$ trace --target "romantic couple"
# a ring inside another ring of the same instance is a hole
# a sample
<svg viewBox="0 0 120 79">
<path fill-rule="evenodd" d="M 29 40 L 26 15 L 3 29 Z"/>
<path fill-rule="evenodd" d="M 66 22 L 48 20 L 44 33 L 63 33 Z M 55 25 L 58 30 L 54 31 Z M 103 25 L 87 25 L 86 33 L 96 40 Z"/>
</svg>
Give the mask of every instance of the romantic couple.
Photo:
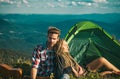
<svg viewBox="0 0 120 79">
<path fill-rule="evenodd" d="M 60 39 L 59 36 L 60 38 L 60 30 L 58 28 L 54 27 L 49 27 L 47 37 L 47 41 L 45 45 L 39 45 L 36 47 L 34 49 L 32 56 L 32 64 L 31 75 L 31 79 L 36 79 L 38 77 L 42 79 L 51 79 L 49 78 L 51 74 L 52 73 L 53 73 L 55 78 L 53 79 L 70 79 L 69 73 L 70 75 L 70 73 L 74 75 L 73 76 L 77 78 L 78 77 L 82 75 L 84 75 L 87 73 L 85 72 L 91 70 L 89 71 L 95 72 L 99 69 L 104 66 L 105 67 L 106 67 L 108 71 L 104 71 L 100 73 L 102 75 L 111 74 L 113 73 L 120 74 L 120 70 L 117 68 L 107 60 L 103 57 L 98 58 L 92 61 L 85 66 L 86 68 L 81 67 L 80 64 L 77 63 L 70 54 L 69 51 L 69 47 L 67 43 L 64 39 Z"/>
</svg>

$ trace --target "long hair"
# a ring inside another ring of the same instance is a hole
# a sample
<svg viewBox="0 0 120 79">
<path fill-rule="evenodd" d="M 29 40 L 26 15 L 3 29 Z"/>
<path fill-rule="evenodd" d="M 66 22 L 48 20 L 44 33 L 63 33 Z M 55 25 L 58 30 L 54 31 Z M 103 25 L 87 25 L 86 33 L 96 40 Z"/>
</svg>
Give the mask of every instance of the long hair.
<svg viewBox="0 0 120 79">
<path fill-rule="evenodd" d="M 72 67 L 77 71 L 78 71 L 78 67 L 79 65 L 78 64 L 73 58 L 70 54 L 69 52 L 64 52 L 63 49 L 64 51 L 63 46 L 63 44 L 65 40 L 62 39 L 61 38 L 53 48 L 54 52 L 55 50 L 56 60 L 56 64 L 57 70 L 59 70 L 57 74 L 60 76 L 62 73 L 64 69 L 64 68 L 68 67 Z"/>
</svg>

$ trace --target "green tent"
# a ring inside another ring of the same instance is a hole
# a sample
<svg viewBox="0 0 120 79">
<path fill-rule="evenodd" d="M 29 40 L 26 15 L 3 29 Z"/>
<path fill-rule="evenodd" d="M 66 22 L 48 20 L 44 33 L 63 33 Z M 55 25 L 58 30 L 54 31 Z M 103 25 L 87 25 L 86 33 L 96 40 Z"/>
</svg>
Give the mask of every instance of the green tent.
<svg viewBox="0 0 120 79">
<path fill-rule="evenodd" d="M 101 56 L 104 57 L 113 64 L 120 69 L 120 44 L 111 36 L 104 30 L 98 25 L 89 21 L 83 21 L 85 22 L 80 22 L 74 25 L 69 31 L 65 38 L 65 39 L 68 43 L 70 47 L 70 53 L 74 58 L 77 62 L 84 66 L 86 64 L 90 62 L 96 58 L 101 57 Z"/>
</svg>

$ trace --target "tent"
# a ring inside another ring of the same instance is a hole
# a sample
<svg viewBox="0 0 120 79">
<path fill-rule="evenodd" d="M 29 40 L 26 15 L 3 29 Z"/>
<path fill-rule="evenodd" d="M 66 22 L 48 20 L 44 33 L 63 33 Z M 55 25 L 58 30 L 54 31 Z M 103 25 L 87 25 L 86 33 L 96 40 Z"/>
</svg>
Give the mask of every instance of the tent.
<svg viewBox="0 0 120 79">
<path fill-rule="evenodd" d="M 65 39 L 68 43 L 70 47 L 70 53 L 79 64 L 83 65 L 83 66 L 96 58 L 101 57 L 101 56 L 104 57 L 113 64 L 120 69 L 120 43 L 119 43 L 102 28 L 98 25 L 92 22 L 88 21 L 83 21 L 85 22 L 80 22 L 76 24 L 70 29 L 65 38 Z"/>
</svg>

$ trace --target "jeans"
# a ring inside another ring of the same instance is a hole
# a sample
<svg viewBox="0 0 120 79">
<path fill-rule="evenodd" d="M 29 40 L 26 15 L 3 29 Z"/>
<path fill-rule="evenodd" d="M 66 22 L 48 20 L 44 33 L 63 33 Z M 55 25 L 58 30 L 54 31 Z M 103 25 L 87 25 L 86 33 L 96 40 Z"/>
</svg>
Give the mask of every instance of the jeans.
<svg viewBox="0 0 120 79">
<path fill-rule="evenodd" d="M 69 74 L 65 74 L 67 73 L 63 74 L 61 78 L 59 79 L 70 79 L 70 78 Z"/>
</svg>

